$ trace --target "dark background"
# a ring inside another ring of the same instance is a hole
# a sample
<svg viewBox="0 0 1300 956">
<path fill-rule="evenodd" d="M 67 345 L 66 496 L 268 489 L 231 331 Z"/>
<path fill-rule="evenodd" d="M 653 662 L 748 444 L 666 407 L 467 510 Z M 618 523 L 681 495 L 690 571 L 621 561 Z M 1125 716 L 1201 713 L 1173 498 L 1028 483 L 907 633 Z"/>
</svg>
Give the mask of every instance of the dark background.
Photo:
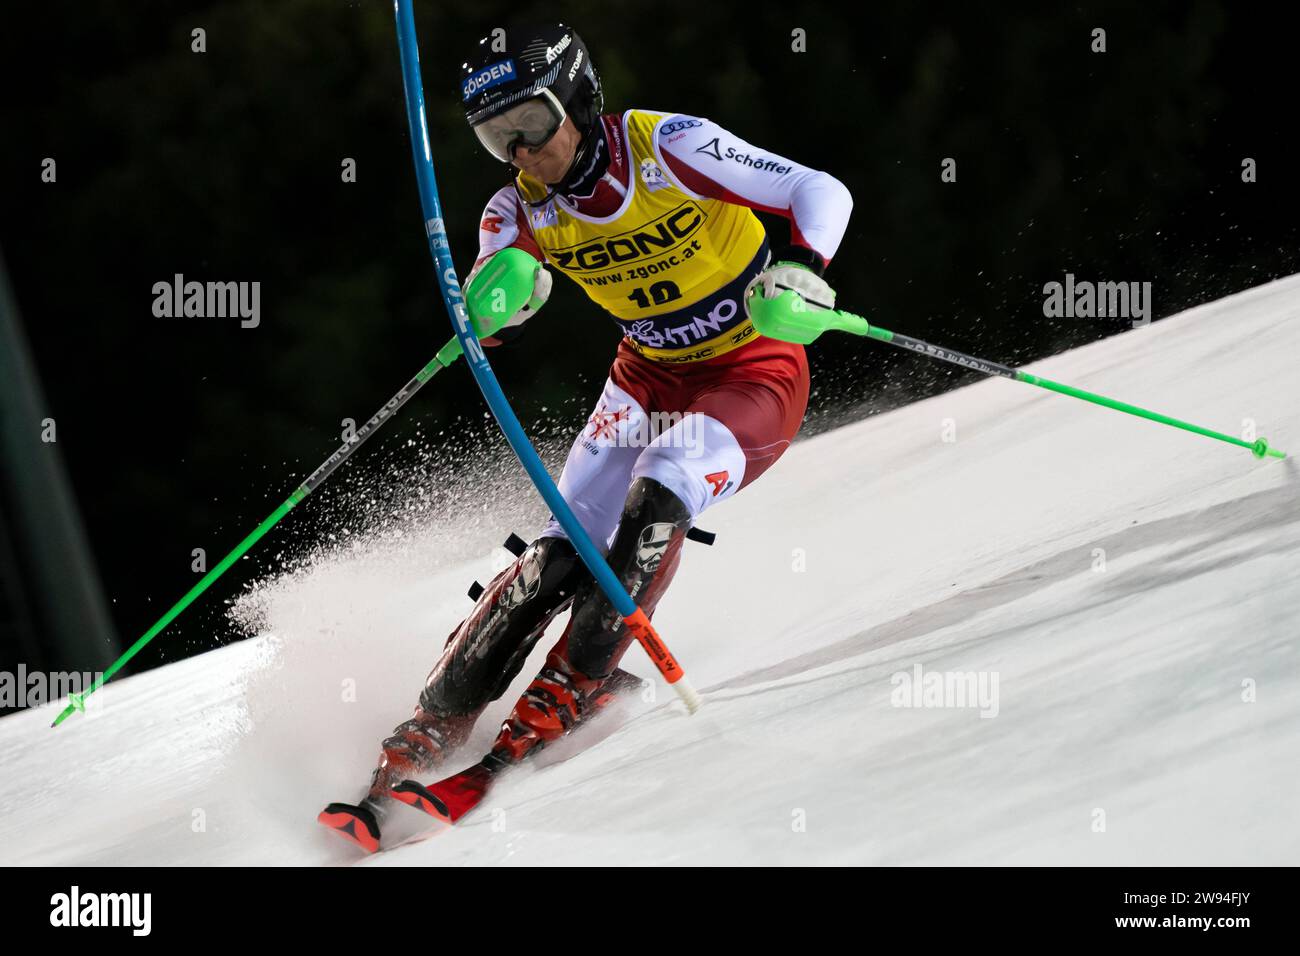
<svg viewBox="0 0 1300 956">
<path fill-rule="evenodd" d="M 425 242 L 408 143 L 391 3 L 315 0 L 181 4 L 168 0 L 53 0 L 7 15 L 1 35 L 0 244 L 119 637 L 128 644 L 194 583 L 190 549 L 203 546 L 214 564 L 339 443 L 341 419 L 365 420 L 451 335 Z M 1300 270 L 1293 31 L 1270 6 L 1220 2 L 1067 5 L 877 4 L 850 13 L 839 3 L 418 3 L 416 8 L 433 149 L 456 263 L 463 277 L 474 259 L 481 207 L 507 174 L 477 146 L 459 111 L 458 66 L 484 33 L 519 18 L 565 19 L 581 31 L 605 83 L 607 111 L 638 107 L 703 114 L 759 146 L 837 175 L 856 197 L 852 222 L 828 275 L 844 306 L 894 329 L 1013 365 L 1128 328 L 1125 321 L 1042 317 L 1043 285 L 1070 272 L 1083 279 L 1152 282 L 1156 317 Z M 595 398 L 619 336 L 615 326 L 561 276 L 550 303 L 517 344 L 489 354 L 525 425 L 564 444 Z M 810 347 L 815 389 L 806 434 L 969 380 L 967 373 L 841 335 Z M 466 369 L 459 365 L 438 378 L 347 467 L 381 477 L 395 460 L 435 461 L 454 434 L 457 462 L 496 432 Z M 326 529 L 312 501 L 136 660 L 146 667 L 237 637 L 223 619 L 223 601 Z M 152 285 L 177 273 L 194 280 L 262 282 L 262 326 L 243 330 L 236 319 L 154 319 Z M 19 650 L 12 623 L 0 622 L 0 666 L 12 669 Z M 40 182 L 42 158 L 57 159 L 58 183 Z M 940 182 L 942 158 L 958 160 L 957 183 Z M 807 30 L 808 53 L 790 52 L 792 28 Z M 207 29 L 207 53 L 190 52 L 192 28 Z M 1107 53 L 1090 52 L 1092 28 L 1107 29 Z M 1257 160 L 1259 182 L 1242 184 L 1241 160 Z M 345 496 L 356 479 L 339 475 L 324 491 Z M 358 182 L 341 182 L 342 158 L 357 160 Z M 778 243 L 788 236 L 786 223 L 765 219 Z M 6 586 L 23 586 L 21 552 Z M 53 656 L 45 668 L 80 666 Z"/>
</svg>

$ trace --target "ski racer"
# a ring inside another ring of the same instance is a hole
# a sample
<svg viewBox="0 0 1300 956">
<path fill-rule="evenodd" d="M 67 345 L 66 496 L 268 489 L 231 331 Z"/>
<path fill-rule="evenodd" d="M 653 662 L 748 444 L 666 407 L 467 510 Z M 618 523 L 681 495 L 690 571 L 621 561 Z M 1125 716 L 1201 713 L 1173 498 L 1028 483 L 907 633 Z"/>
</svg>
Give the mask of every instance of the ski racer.
<svg viewBox="0 0 1300 956">
<path fill-rule="evenodd" d="M 506 250 L 524 251 L 535 268 L 534 297 L 486 345 L 514 339 L 550 295 L 549 265 L 574 281 L 623 331 L 604 389 L 569 452 L 558 488 L 631 596 L 650 616 L 675 575 L 685 534 L 703 511 L 740 493 L 778 460 L 800 429 L 810 390 L 804 347 L 758 335 L 748 315 L 746 294 L 758 285 L 768 297 L 793 288 L 810 308 L 834 308 L 835 294 L 822 277 L 845 233 L 853 201 L 846 187 L 832 176 L 746 142 L 708 118 L 648 108 L 604 114 L 602 86 L 585 44 L 570 26 L 556 24 L 510 31 L 505 50 L 486 37 L 462 68 L 461 94 L 467 122 L 489 155 L 513 168 L 511 181 L 490 197 L 480 221 L 478 258 L 465 283 L 467 300 L 484 269 Z M 385 740 L 368 791 L 358 804 L 330 804 L 319 821 L 374 852 L 394 784 L 433 769 L 466 740 L 480 713 L 507 690 L 551 620 L 571 606 L 572 615 L 542 667 L 506 719 L 487 759 L 508 766 L 555 740 L 636 681 L 617 665 L 633 639 L 553 516 L 510 566 L 496 575 L 451 634 L 410 717 Z M 788 218 L 791 240 L 773 253 L 755 209 Z M 588 318 L 573 318 L 575 336 Z"/>
</svg>

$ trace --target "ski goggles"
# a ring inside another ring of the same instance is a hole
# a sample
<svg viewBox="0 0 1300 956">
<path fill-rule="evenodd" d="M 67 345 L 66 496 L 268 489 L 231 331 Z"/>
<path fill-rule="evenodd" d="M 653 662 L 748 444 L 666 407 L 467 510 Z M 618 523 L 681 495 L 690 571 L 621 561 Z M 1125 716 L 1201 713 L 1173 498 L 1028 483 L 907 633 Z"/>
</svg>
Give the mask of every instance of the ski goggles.
<svg viewBox="0 0 1300 956">
<path fill-rule="evenodd" d="M 521 145 L 534 149 L 542 147 L 553 137 L 563 123 L 566 115 L 562 104 L 550 89 L 543 88 L 539 93 L 472 127 L 482 145 L 498 160 L 507 163 L 512 161 L 514 148 Z"/>
</svg>

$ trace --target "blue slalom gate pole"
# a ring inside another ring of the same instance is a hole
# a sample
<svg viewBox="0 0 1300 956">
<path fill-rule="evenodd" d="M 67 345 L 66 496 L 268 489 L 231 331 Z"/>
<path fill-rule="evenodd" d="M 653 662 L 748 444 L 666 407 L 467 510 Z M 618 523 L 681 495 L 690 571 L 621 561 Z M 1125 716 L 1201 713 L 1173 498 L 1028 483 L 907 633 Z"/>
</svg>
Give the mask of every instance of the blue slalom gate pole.
<svg viewBox="0 0 1300 956">
<path fill-rule="evenodd" d="M 407 117 L 426 235 L 435 264 L 439 285 L 456 335 L 473 376 L 512 450 L 608 599 L 669 684 L 676 690 L 692 714 L 699 708 L 699 698 L 642 609 L 631 598 L 560 493 L 529 440 L 502 389 L 471 326 L 452 260 L 433 166 L 420 69 L 412 0 L 393 0 L 401 60 Z"/>
</svg>

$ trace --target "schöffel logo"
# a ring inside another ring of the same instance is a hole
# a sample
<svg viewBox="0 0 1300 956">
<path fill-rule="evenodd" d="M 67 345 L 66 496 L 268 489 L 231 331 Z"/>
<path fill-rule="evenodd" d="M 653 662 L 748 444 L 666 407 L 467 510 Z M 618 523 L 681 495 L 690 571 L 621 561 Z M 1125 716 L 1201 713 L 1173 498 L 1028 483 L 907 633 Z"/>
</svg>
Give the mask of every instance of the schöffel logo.
<svg viewBox="0 0 1300 956">
<path fill-rule="evenodd" d="M 681 205 L 641 228 L 609 238 L 553 251 L 552 259 L 557 267 L 568 272 L 598 271 L 613 266 L 620 266 L 650 256 L 656 256 L 685 242 L 702 226 L 705 217 L 701 208 L 691 201 Z"/>
<path fill-rule="evenodd" d="M 516 78 L 516 68 L 513 59 L 507 59 L 484 68 L 464 81 L 462 88 L 463 100 L 468 100 L 477 93 Z"/>
<path fill-rule="evenodd" d="M 761 171 L 772 172 L 781 175 L 790 171 L 792 167 L 781 163 L 776 160 L 764 157 L 757 157 L 738 152 L 735 148 L 730 146 L 726 148 L 725 153 L 720 150 L 719 138 L 715 137 L 708 143 L 696 149 L 696 153 L 703 153 L 720 161 L 728 159 Z"/>
<path fill-rule="evenodd" d="M 700 127 L 704 124 L 698 120 L 683 120 L 665 124 L 660 130 L 660 135 L 667 135 L 687 129 Z"/>
<path fill-rule="evenodd" d="M 722 162 L 722 157 L 719 150 L 719 137 L 714 137 L 711 141 L 703 146 L 696 149 L 695 152 L 702 153 L 711 156 L 717 160 Z"/>
</svg>

